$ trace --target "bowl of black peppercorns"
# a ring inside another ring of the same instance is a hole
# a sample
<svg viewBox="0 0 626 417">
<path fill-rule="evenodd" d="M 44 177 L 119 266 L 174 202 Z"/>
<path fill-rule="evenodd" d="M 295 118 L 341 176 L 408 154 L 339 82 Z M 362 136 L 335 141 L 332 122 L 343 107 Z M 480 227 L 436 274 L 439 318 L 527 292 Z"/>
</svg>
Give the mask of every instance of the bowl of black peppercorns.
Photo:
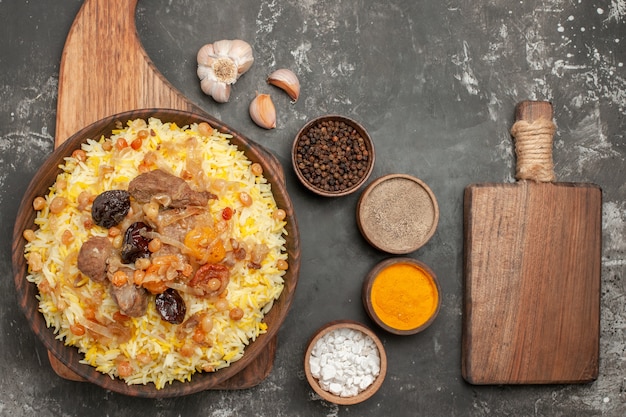
<svg viewBox="0 0 626 417">
<path fill-rule="evenodd" d="M 324 115 L 311 120 L 300 129 L 293 143 L 292 152 L 292 161 L 295 173 L 305 187 L 316 194 L 327 197 L 335 197 L 347 195 L 354 192 L 362 186 L 368 178 L 373 170 L 375 157 L 373 141 L 363 126 L 350 118 L 338 115 Z"/>
</svg>

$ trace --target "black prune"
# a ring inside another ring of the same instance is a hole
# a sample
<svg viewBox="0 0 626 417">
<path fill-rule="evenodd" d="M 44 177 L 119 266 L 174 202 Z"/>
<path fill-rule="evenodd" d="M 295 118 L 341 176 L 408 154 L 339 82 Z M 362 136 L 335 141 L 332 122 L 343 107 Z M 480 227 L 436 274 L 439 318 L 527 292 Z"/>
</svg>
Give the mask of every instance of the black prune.
<svg viewBox="0 0 626 417">
<path fill-rule="evenodd" d="M 108 190 L 98 195 L 93 202 L 91 213 L 95 224 L 107 228 L 115 226 L 121 222 L 128 213 L 130 208 L 130 194 L 124 190 Z"/>
<path fill-rule="evenodd" d="M 165 292 L 156 295 L 155 302 L 157 311 L 163 320 L 173 324 L 179 324 L 183 322 L 186 314 L 186 306 L 184 300 L 178 292 L 172 288 L 168 288 Z"/>
<path fill-rule="evenodd" d="M 121 249 L 121 257 L 123 263 L 133 263 L 140 258 L 147 258 L 151 255 L 148 246 L 151 240 L 145 236 L 146 233 L 152 231 L 151 227 L 142 222 L 135 222 L 130 225 L 126 231 Z"/>
</svg>

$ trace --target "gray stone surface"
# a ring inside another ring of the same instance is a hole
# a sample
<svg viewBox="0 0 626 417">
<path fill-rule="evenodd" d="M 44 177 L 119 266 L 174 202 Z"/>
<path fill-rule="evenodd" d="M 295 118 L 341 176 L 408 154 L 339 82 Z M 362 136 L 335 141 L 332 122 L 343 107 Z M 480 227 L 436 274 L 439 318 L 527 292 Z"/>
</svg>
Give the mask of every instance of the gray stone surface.
<svg viewBox="0 0 626 417">
<path fill-rule="evenodd" d="M 0 415 L 13 416 L 312 416 L 626 416 L 626 243 L 625 130 L 626 118 L 626 2 L 543 1 L 443 1 L 286 0 L 260 1 L 139 0 L 136 18 L 139 35 L 156 66 L 173 85 L 202 108 L 274 152 L 284 165 L 302 236 L 302 268 L 294 305 L 279 334 L 279 346 L 272 374 L 256 388 L 240 391 L 211 391 L 175 399 L 154 400 L 127 398 L 90 385 L 62 380 L 50 369 L 45 351 L 17 307 L 10 260 L 12 226 L 22 194 L 39 165 L 53 149 L 59 64 L 65 37 L 82 2 L 75 0 L 57 2 L 1 0 L 0 5 L 0 232 L 3 236 L 0 263 Z M 529 98 L 553 101 L 558 132 L 555 141 L 556 170 L 559 181 L 592 182 L 603 187 L 602 305 L 599 379 L 584 385 L 514 386 L 471 386 L 463 381 L 460 370 L 462 303 L 462 198 L 464 186 L 474 182 L 512 182 L 514 161 L 510 129 L 515 103 Z M 390 361 L 387 379 L 378 394 L 361 405 L 347 407 L 328 404 L 312 393 L 303 375 L 302 357 L 307 339 L 319 326 L 334 319 L 356 319 L 372 326 L 361 307 L 360 284 L 368 269 L 387 256 L 369 247 L 359 234 L 354 217 L 358 195 L 331 200 L 315 197 L 298 184 L 290 166 L 289 152 L 293 136 L 308 119 L 328 112 L 347 115 L 363 123 L 377 142 L 377 161 L 372 179 L 388 173 L 410 173 L 427 182 L 437 196 L 441 211 L 438 231 L 427 245 L 411 255 L 429 264 L 441 279 L 443 305 L 437 321 L 423 334 L 402 338 L 380 333 Z M 253 44 L 256 62 L 234 87 L 230 103 L 218 105 L 200 91 L 195 71 L 195 54 L 201 46 L 214 40 L 240 38 Z M 272 93 L 278 113 L 278 127 L 269 132 L 251 123 L 246 109 L 256 91 Z M 268 73 L 280 67 L 290 68 L 299 75 L 303 91 L 297 104 L 264 82 Z"/>
</svg>

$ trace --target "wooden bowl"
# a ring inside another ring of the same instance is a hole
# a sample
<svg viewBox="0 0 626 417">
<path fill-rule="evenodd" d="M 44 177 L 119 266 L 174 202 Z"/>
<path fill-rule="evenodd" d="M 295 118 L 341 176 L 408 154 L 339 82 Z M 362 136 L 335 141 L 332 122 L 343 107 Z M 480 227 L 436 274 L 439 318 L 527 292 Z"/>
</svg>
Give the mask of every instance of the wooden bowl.
<svg viewBox="0 0 626 417">
<path fill-rule="evenodd" d="M 300 182 L 309 190 L 321 196 L 328 197 L 336 197 L 348 195 L 359 189 L 369 177 L 373 169 L 375 160 L 375 154 L 373 141 L 364 127 L 352 119 L 338 115 L 326 115 L 311 120 L 302 127 L 296 136 L 292 146 L 292 162 L 293 168 Z M 341 164 L 358 164 L 359 168 L 354 180 L 349 184 L 342 177 L 347 174 L 342 168 Z M 338 140 L 333 143 L 333 131 L 338 124 L 349 127 L 353 132 L 343 141 L 338 135 Z M 341 147 L 337 150 L 333 149 L 335 143 L 342 143 L 354 150 L 358 137 L 362 138 L 362 144 L 358 147 L 361 151 L 347 150 L 344 155 Z M 326 129 L 325 133 L 313 136 L 317 130 Z M 327 181 L 325 186 L 319 181 Z M 314 143 L 311 139 L 315 139 Z"/>
<path fill-rule="evenodd" d="M 351 320 L 341 320 L 328 323 L 317 330 L 309 342 L 304 357 L 304 368 L 306 377 L 312 389 L 325 400 L 340 405 L 353 405 L 367 400 L 377 392 L 383 383 L 387 369 L 387 357 L 383 346 L 380 340 L 373 331 L 362 324 Z M 321 387 L 318 380 L 312 374 L 310 360 L 313 349 L 320 339 L 330 333 L 340 329 L 351 329 L 362 332 L 374 342 L 378 350 L 380 361 L 380 371 L 378 375 L 374 380 L 367 388 L 356 395 L 349 397 L 344 397 L 336 395 L 326 390 Z"/>
<path fill-rule="evenodd" d="M 35 175 L 27 189 L 21 202 L 13 232 L 12 258 L 14 278 L 19 304 L 31 327 L 52 355 L 77 375 L 108 390 L 132 396 L 155 398 L 181 396 L 213 388 L 235 376 L 260 355 L 277 333 L 287 314 L 294 297 L 300 266 L 300 248 L 298 228 L 292 203 L 287 192 L 283 170 L 277 159 L 269 152 L 211 116 L 167 109 L 142 109 L 122 113 L 105 118 L 77 132 L 52 153 Z M 27 266 L 24 255 L 25 240 L 22 236 L 23 229 L 32 228 L 36 214 L 31 205 L 36 196 L 45 195 L 60 171 L 58 165 L 88 138 L 98 138 L 102 135 L 109 136 L 118 123 L 126 124 L 127 120 L 155 117 L 165 122 L 174 122 L 181 126 L 196 122 L 207 122 L 216 129 L 232 135 L 231 142 L 239 147 L 251 161 L 262 163 L 264 174 L 270 183 L 278 206 L 286 210 L 286 246 L 289 258 L 289 268 L 284 277 L 285 285 L 281 295 L 265 318 L 268 327 L 267 332 L 248 345 L 242 358 L 227 367 L 212 373 L 197 373 L 186 383 L 176 381 L 159 390 L 152 383 L 145 385 L 127 385 L 123 380 L 100 373 L 93 367 L 78 362 L 83 358 L 76 348 L 65 346 L 63 342 L 56 339 L 52 329 L 47 328 L 43 315 L 38 310 L 37 287 L 26 280 Z"/>
<path fill-rule="evenodd" d="M 399 335 L 411 335 L 421 332 L 431 325 L 439 313 L 441 302 L 441 292 L 438 280 L 434 272 L 424 263 L 409 257 L 395 257 L 380 262 L 369 272 L 364 281 L 362 288 L 362 302 L 367 313 L 374 322 L 383 329 L 391 333 Z M 405 300 L 405 304 L 402 309 L 397 309 L 395 304 L 386 304 L 385 299 L 400 300 Z M 403 269 L 397 271 L 397 277 L 388 274 L 391 267 Z M 395 319 L 383 318 L 378 312 L 384 312 Z M 409 288 L 410 293 L 402 293 L 400 288 Z M 418 309 L 424 309 L 424 314 L 420 313 Z M 384 280 L 386 285 L 381 281 L 376 280 Z"/>
<path fill-rule="evenodd" d="M 362 193 L 357 204 L 357 224 L 362 235 L 371 245 L 382 251 L 394 254 L 406 254 L 415 251 L 424 245 L 435 233 L 439 218 L 439 210 L 436 198 L 430 188 L 422 181 L 412 176 L 403 174 L 391 174 L 379 178 L 370 184 Z"/>
</svg>

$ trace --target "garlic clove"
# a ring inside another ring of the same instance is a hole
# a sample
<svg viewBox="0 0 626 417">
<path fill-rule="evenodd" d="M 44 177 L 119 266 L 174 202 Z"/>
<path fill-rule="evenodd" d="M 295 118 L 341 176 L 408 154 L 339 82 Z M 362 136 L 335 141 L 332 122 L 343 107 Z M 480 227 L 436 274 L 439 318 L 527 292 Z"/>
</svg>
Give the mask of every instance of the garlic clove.
<svg viewBox="0 0 626 417">
<path fill-rule="evenodd" d="M 199 66 L 208 66 L 212 65 L 212 60 L 214 60 L 216 55 L 214 51 L 213 44 L 206 44 L 200 48 L 197 54 L 197 62 Z"/>
<path fill-rule="evenodd" d="M 284 90 L 295 103 L 298 100 L 300 92 L 300 84 L 298 79 L 296 75 L 291 70 L 285 69 L 278 69 L 269 75 L 267 81 L 268 83 Z"/>
<path fill-rule="evenodd" d="M 213 43 L 213 47 L 216 55 L 223 56 L 228 56 L 231 48 L 232 40 L 219 40 L 214 42 Z"/>
<path fill-rule="evenodd" d="M 276 112 L 275 107 L 270 95 L 266 94 L 257 94 L 250 104 L 249 111 L 252 120 L 259 126 L 266 129 L 272 129 L 276 127 Z"/>
<path fill-rule="evenodd" d="M 229 55 L 233 57 L 238 67 L 238 77 L 242 75 L 249 70 L 252 65 L 254 61 L 252 48 L 247 42 L 240 40 L 233 40 L 231 44 L 231 49 Z"/>
<path fill-rule="evenodd" d="M 221 82 L 210 76 L 201 80 L 201 88 L 204 93 L 212 97 L 215 101 L 220 103 L 224 103 L 228 102 L 230 94 L 231 89 L 231 85 Z"/>
<path fill-rule="evenodd" d="M 207 78 L 215 79 L 214 73 L 212 69 L 212 68 L 203 65 L 199 65 L 197 69 L 197 75 L 201 82 Z"/>
<path fill-rule="evenodd" d="M 231 89 L 231 84 L 220 83 L 216 82 L 211 94 L 215 101 L 222 103 L 228 102 L 230 97 Z"/>
</svg>

